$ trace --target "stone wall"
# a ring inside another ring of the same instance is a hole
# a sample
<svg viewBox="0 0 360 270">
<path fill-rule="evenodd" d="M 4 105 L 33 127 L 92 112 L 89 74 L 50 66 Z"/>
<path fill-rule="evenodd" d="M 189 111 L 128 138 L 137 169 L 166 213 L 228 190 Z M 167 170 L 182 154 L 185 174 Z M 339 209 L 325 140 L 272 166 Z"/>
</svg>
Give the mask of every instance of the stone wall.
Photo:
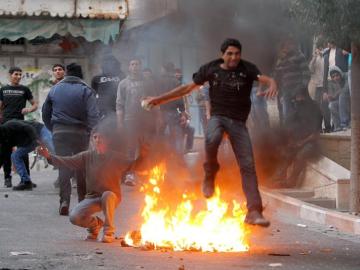
<svg viewBox="0 0 360 270">
<path fill-rule="evenodd" d="M 350 170 L 350 155 L 351 135 L 350 131 L 340 132 L 336 133 L 322 134 L 320 138 L 320 142 L 322 150 L 322 154 L 327 157 L 344 167 Z"/>
</svg>

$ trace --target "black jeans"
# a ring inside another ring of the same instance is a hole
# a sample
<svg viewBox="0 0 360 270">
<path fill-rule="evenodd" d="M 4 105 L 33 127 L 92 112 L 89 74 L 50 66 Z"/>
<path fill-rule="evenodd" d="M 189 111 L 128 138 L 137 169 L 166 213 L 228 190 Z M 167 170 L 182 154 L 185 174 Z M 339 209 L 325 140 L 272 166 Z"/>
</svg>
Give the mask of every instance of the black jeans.
<svg viewBox="0 0 360 270">
<path fill-rule="evenodd" d="M 315 96 L 315 100 L 319 106 L 323 117 L 324 127 L 325 127 L 325 131 L 330 131 L 331 129 L 331 115 L 329 107 L 329 102 L 323 99 L 324 90 L 323 87 L 317 87 L 316 89 Z M 322 125 L 321 128 L 322 130 Z"/>
<path fill-rule="evenodd" d="M 247 202 L 247 207 L 249 211 L 256 210 L 262 212 L 262 202 L 258 187 L 257 175 L 256 174 L 253 154 L 251 142 L 246 125 L 241 121 L 236 120 L 223 116 L 212 116 L 208 123 L 205 144 L 206 159 L 204 164 L 205 176 L 207 180 L 214 180 L 217 172 L 220 167 L 217 158 L 218 149 L 223 137 L 224 131 L 228 134 L 240 171 L 242 178 L 242 186 Z"/>
<path fill-rule="evenodd" d="M 53 134 L 53 138 L 55 149 L 56 155 L 63 156 L 71 156 L 80 152 L 84 151 L 88 149 L 89 137 L 86 133 L 78 132 L 80 133 L 64 132 L 58 132 Z M 86 192 L 85 171 L 81 170 L 73 171 L 69 169 L 64 167 L 59 167 L 59 175 L 60 189 L 59 193 L 60 197 L 60 203 L 64 201 L 70 203 L 71 191 L 71 184 L 70 180 L 74 173 L 77 180 L 77 188 L 78 198 L 79 202 L 84 199 Z"/>
</svg>

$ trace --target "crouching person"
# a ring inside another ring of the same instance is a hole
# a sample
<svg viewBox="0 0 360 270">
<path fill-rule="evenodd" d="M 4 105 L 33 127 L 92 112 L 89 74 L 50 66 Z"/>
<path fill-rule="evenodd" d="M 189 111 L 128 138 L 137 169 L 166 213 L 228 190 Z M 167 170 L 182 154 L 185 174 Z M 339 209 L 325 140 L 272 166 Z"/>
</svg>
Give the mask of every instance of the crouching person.
<svg viewBox="0 0 360 270">
<path fill-rule="evenodd" d="M 70 213 L 70 220 L 72 224 L 82 227 L 87 228 L 88 232 L 87 240 L 96 240 L 101 229 L 103 226 L 103 233 L 102 242 L 109 243 L 114 241 L 115 235 L 115 230 L 114 217 L 115 211 L 121 200 L 121 193 L 119 180 L 124 172 L 130 168 L 133 170 L 138 168 L 143 155 L 141 154 L 137 160 L 130 162 L 125 159 L 125 155 L 111 150 L 111 139 L 109 134 L 113 134 L 113 125 L 108 123 L 103 125 L 100 123 L 98 127 L 93 132 L 91 145 L 93 146 L 88 150 L 69 157 L 53 155 L 46 148 L 42 146 L 38 148 L 38 153 L 47 158 L 50 163 L 56 166 L 62 166 L 71 169 L 84 170 L 86 177 L 86 194 L 85 199 L 72 209 Z M 106 219 L 103 220 L 94 214 L 102 211 Z"/>
</svg>

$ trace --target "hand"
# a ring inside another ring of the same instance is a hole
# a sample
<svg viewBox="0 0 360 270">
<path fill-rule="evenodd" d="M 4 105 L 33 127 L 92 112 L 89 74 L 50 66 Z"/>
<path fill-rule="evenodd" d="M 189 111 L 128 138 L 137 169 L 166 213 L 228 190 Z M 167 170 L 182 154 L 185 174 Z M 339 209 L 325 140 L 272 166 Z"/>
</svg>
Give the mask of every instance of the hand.
<svg viewBox="0 0 360 270">
<path fill-rule="evenodd" d="M 51 158 L 50 157 L 50 154 L 48 149 L 43 144 L 39 142 L 39 145 L 36 150 L 38 153 L 40 155 L 46 158 L 47 159 Z"/>
<path fill-rule="evenodd" d="M 27 108 L 23 108 L 21 112 L 24 116 L 25 115 L 31 112 L 31 109 Z"/>
<path fill-rule="evenodd" d="M 265 91 L 261 92 L 257 92 L 256 96 L 262 96 L 268 98 L 273 98 L 277 96 L 278 92 L 276 86 L 271 86 Z"/>
<path fill-rule="evenodd" d="M 147 110 L 151 110 L 154 106 L 160 105 L 156 97 L 148 97 L 144 98 L 141 102 L 141 105 L 143 109 Z"/>
</svg>

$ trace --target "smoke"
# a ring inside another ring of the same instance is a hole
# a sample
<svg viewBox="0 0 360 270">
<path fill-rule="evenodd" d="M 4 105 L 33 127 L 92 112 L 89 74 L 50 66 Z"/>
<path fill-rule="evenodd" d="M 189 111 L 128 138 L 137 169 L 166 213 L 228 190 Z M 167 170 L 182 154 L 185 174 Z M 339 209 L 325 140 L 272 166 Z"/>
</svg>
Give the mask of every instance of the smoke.
<svg viewBox="0 0 360 270">
<path fill-rule="evenodd" d="M 296 27 L 286 13 L 287 1 L 279 0 L 225 0 L 221 1 L 213 0 L 179 0 L 178 5 L 178 11 L 147 24 L 122 32 L 119 39 L 112 47 L 112 53 L 125 67 L 133 56 L 141 58 L 144 67 L 151 68 L 154 73 L 160 73 L 160 68 L 164 63 L 172 62 L 183 70 L 185 81 L 190 81 L 192 75 L 201 65 L 219 57 L 220 45 L 224 39 L 230 37 L 239 39 L 243 46 L 242 57 L 256 64 L 264 74 L 271 74 L 277 57 L 279 44 L 290 34 L 303 44 L 307 44 L 310 39 L 297 31 Z M 290 139 L 277 127 L 263 131 L 253 131 L 253 140 L 258 172 L 261 181 L 269 179 L 284 158 L 279 153 L 286 152 L 283 142 Z M 169 164 L 169 179 L 173 179 L 172 186 L 183 188 L 195 182 L 191 179 L 203 179 L 202 164 L 203 158 L 199 158 L 197 165 L 189 172 L 181 159 L 175 158 L 168 158 L 170 151 L 164 142 L 159 138 L 153 143 L 155 150 L 150 152 L 152 163 L 149 167 L 165 159 Z M 236 189 L 239 184 L 240 175 L 232 151 L 223 151 L 221 159 L 227 164 L 219 173 L 220 182 Z M 196 189 L 200 191 L 198 184 L 197 180 Z"/>
<path fill-rule="evenodd" d="M 178 4 L 178 11 L 155 21 L 121 33 L 119 41 L 114 47 L 117 56 L 127 63 L 129 55 L 138 55 L 144 58 L 144 62 L 155 71 L 159 69 L 162 63 L 171 61 L 183 69 L 190 69 L 184 73 L 191 74 L 202 64 L 219 56 L 219 46 L 224 39 L 229 37 L 238 38 L 243 44 L 243 57 L 256 63 L 264 73 L 269 73 L 274 63 L 278 44 L 282 38 L 290 33 L 294 33 L 294 26 L 286 12 L 287 1 L 277 0 L 227 0 L 223 1 L 209 0 L 180 0 Z M 196 59 L 187 59 L 195 55 Z M 146 18 L 151 14 L 144 14 Z M 164 8 L 160 4 L 158 8 Z"/>
</svg>

